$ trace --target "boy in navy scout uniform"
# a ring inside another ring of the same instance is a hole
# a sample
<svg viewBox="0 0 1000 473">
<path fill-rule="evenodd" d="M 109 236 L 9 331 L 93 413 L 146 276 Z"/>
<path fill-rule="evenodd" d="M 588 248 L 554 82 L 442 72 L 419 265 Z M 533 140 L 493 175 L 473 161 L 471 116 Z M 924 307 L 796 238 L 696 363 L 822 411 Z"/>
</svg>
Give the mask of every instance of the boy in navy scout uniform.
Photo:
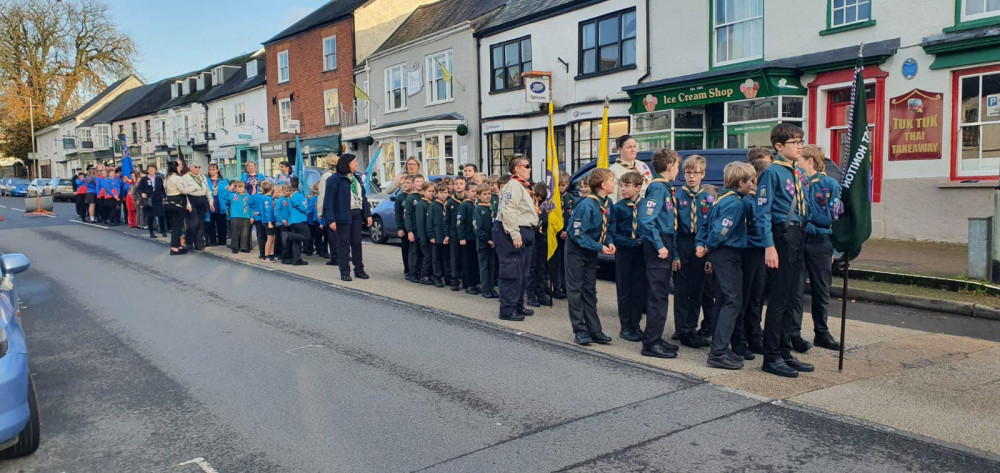
<svg viewBox="0 0 1000 473">
<path fill-rule="evenodd" d="M 592 192 L 591 196 L 583 201 L 574 209 L 569 225 L 569 234 L 566 245 L 566 280 L 570 323 L 575 335 L 575 342 L 584 345 L 594 342 L 605 344 L 613 340 L 603 333 L 597 310 L 596 276 L 598 264 L 598 252 L 608 255 L 615 254 L 614 238 L 612 234 L 612 204 L 608 195 L 615 191 L 615 177 L 613 172 L 604 168 L 593 169 L 586 179 L 586 183 Z"/>
<path fill-rule="evenodd" d="M 647 319 L 643 336 L 641 355 L 663 358 L 676 358 L 678 346 L 671 344 L 662 338 L 669 308 L 669 295 L 673 261 L 676 257 L 675 233 L 677 228 L 676 209 L 676 200 L 671 182 L 676 178 L 680 159 L 676 151 L 664 148 L 654 153 L 652 160 L 654 177 L 646 190 L 645 198 L 640 202 L 638 215 L 640 234 L 643 241 L 643 253 L 646 264 L 647 277 L 650 285 L 647 308 Z"/>
<path fill-rule="evenodd" d="M 409 252 L 410 243 L 407 234 L 406 219 L 407 209 L 406 204 L 410 195 L 413 179 L 413 175 L 407 175 L 403 179 L 398 192 L 394 201 L 394 216 L 398 228 L 397 235 L 400 239 L 401 245 L 402 260 L 404 272 L 404 278 L 410 281 Z"/>
<path fill-rule="evenodd" d="M 794 163 L 801 157 L 804 133 L 801 127 L 788 123 L 780 123 L 771 130 L 771 142 L 777 152 L 773 162 L 761 175 L 758 181 L 756 219 L 765 249 L 765 265 L 769 268 L 771 284 L 763 334 L 764 356 L 763 371 L 785 377 L 797 377 L 800 372 L 810 372 L 815 369 L 812 365 L 798 360 L 791 355 L 791 333 L 797 301 L 802 297 L 801 284 L 803 265 L 804 236 L 803 225 L 808 215 L 803 186 L 795 174 Z"/>
<path fill-rule="evenodd" d="M 420 191 L 420 197 L 413 206 L 415 237 L 419 250 L 418 266 L 416 266 L 416 281 L 425 285 L 433 285 L 432 272 L 432 236 L 430 225 L 429 212 L 431 203 L 436 193 L 434 184 L 427 182 L 423 182 Z M 415 281 L 411 275 L 411 282 Z M 413 267 L 413 259 L 410 266 Z"/>
<path fill-rule="evenodd" d="M 620 337 L 625 340 L 634 342 L 643 340 L 640 325 L 641 317 L 645 308 L 648 288 L 642 249 L 642 240 L 639 234 L 638 200 L 644 181 L 643 174 L 633 171 L 620 176 L 617 192 L 620 198 L 613 206 L 613 219 L 612 232 L 615 244 L 615 277 L 620 324 L 621 328 Z"/>
<path fill-rule="evenodd" d="M 451 230 L 446 205 L 449 200 L 448 184 L 441 182 L 435 186 L 436 194 L 436 199 L 431 202 L 427 211 L 428 233 L 431 245 L 431 255 L 434 285 L 439 288 L 445 286 L 445 279 L 449 273 L 447 269 L 449 264 L 449 247 Z"/>
<path fill-rule="evenodd" d="M 747 233 L 747 244 L 742 253 L 743 291 L 742 324 L 738 323 L 733 333 L 732 340 L 733 351 L 743 356 L 746 361 L 755 359 L 754 354 L 763 354 L 761 325 L 765 285 L 764 256 L 764 246 L 756 221 L 757 198 L 756 187 L 756 178 L 754 184 L 743 200 Z M 769 166 L 770 160 L 757 159 L 751 162 L 757 177 Z"/>
<path fill-rule="evenodd" d="M 565 226 L 570 220 L 577 197 L 567 191 L 569 190 L 571 177 L 566 172 L 560 171 L 559 182 L 559 188 L 563 217 L 564 227 L 557 236 L 557 248 L 551 259 L 548 261 L 549 273 L 552 289 L 552 293 L 551 297 L 554 299 L 566 299 L 564 258 L 565 242 L 568 235 Z"/>
<path fill-rule="evenodd" d="M 457 221 L 460 207 L 465 197 L 465 193 L 467 182 L 464 177 L 460 176 L 452 180 L 453 192 L 448 197 L 445 203 L 449 239 L 448 248 L 448 255 L 447 259 L 448 263 L 445 273 L 452 291 L 456 291 L 460 290 L 463 282 L 462 273 L 462 252 L 458 230 L 458 226 Z"/>
<path fill-rule="evenodd" d="M 458 209 L 456 218 L 457 234 L 459 239 L 462 283 L 465 287 L 466 294 L 475 295 L 480 293 L 477 249 L 475 243 L 474 214 L 476 203 L 476 195 L 474 190 L 465 190 L 465 197 Z"/>
<path fill-rule="evenodd" d="M 823 150 L 812 145 L 804 147 L 798 167 L 806 173 L 808 186 L 807 199 L 809 206 L 809 215 L 805 228 L 806 238 L 804 257 L 805 268 L 809 278 L 815 336 L 814 345 L 832 350 L 839 350 L 839 343 L 830 333 L 827 323 L 830 284 L 831 280 L 833 248 L 831 239 L 832 233 L 832 225 L 842 212 L 842 204 L 840 198 L 840 186 L 836 181 L 824 173 L 825 163 Z M 801 329 L 802 311 L 799 305 L 792 333 L 794 347 L 795 338 L 801 339 Z"/>
<path fill-rule="evenodd" d="M 232 253 L 238 253 L 243 248 L 249 247 L 250 231 L 250 224 L 251 212 L 249 202 L 249 196 L 245 194 L 246 184 L 242 181 L 237 181 L 233 183 L 234 192 L 229 197 L 228 207 L 231 220 L 231 231 L 232 235 L 231 246 Z"/>
<path fill-rule="evenodd" d="M 716 304 L 719 308 L 707 362 L 708 366 L 734 370 L 743 368 L 743 356 L 729 350 L 732 335 L 736 326 L 743 322 L 740 317 L 743 304 L 742 250 L 746 247 L 746 209 L 741 199 L 749 192 L 756 176 L 752 165 L 740 162 L 732 162 L 724 169 L 724 181 L 726 188 L 713 205 L 708 217 L 705 246 L 696 247 L 697 257 L 704 257 L 708 254 L 716 280 Z"/>
<path fill-rule="evenodd" d="M 545 182 L 537 182 L 532 185 L 538 216 L 538 223 L 534 246 L 534 253 L 529 271 L 529 284 L 526 292 L 527 300 L 526 304 L 531 307 L 552 306 L 552 300 L 550 296 L 548 264 L 548 242 L 547 237 L 548 225 L 547 220 L 552 204 L 548 200 L 548 188 Z"/>
<path fill-rule="evenodd" d="M 481 184 L 475 189 L 479 199 L 474 209 L 473 224 L 475 235 L 475 243 L 478 259 L 478 264 L 482 297 L 489 299 L 498 297 L 494 289 L 496 285 L 496 257 L 492 233 L 493 222 L 495 215 L 492 209 L 491 199 L 493 195 L 491 186 L 487 184 Z"/>
<path fill-rule="evenodd" d="M 405 228 L 407 233 L 406 238 L 410 243 L 408 255 L 408 262 L 410 270 L 410 282 L 417 283 L 421 283 L 423 260 L 422 246 L 417 239 L 417 214 L 416 207 L 418 203 L 423 197 L 423 190 L 425 182 L 424 177 L 418 174 L 413 176 L 412 184 L 410 188 L 410 193 L 404 198 L 404 207 L 405 211 L 404 216 Z"/>
<path fill-rule="evenodd" d="M 707 339 L 697 333 L 697 329 L 705 279 L 705 260 L 695 255 L 695 240 L 700 227 L 703 227 L 714 198 L 700 186 L 706 170 L 706 159 L 698 155 L 691 155 L 683 163 L 685 185 L 674 188 L 678 204 L 677 211 L 678 226 L 677 239 L 677 253 L 674 258 L 673 275 L 675 301 L 674 312 L 675 331 L 682 345 L 694 348 L 709 346 Z M 705 317 L 709 316 L 710 312 L 706 310 Z"/>
</svg>

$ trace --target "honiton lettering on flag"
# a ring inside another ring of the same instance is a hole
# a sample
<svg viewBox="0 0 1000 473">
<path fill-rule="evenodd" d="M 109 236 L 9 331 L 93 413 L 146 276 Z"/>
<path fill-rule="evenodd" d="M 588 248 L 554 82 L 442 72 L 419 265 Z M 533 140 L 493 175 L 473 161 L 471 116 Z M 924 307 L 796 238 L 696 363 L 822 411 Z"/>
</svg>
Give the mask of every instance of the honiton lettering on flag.
<svg viewBox="0 0 1000 473">
<path fill-rule="evenodd" d="M 833 223 L 833 242 L 836 249 L 849 255 L 857 255 L 861 250 L 863 243 L 870 237 L 872 229 L 871 214 L 872 189 L 871 176 L 871 139 L 868 127 L 866 96 L 863 74 L 863 59 L 859 50 L 852 88 L 850 109 L 848 117 L 849 130 L 848 132 L 849 152 L 841 165 L 843 169 L 843 176 L 841 183 L 842 215 Z"/>
</svg>

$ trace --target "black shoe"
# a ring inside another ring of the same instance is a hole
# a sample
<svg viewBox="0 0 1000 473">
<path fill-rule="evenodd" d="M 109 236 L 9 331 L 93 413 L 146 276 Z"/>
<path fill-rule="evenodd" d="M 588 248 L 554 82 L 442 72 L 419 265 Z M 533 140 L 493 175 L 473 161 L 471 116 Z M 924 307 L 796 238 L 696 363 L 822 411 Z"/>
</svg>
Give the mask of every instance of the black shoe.
<svg viewBox="0 0 1000 473">
<path fill-rule="evenodd" d="M 697 335 L 698 335 L 704 338 L 711 338 L 713 334 L 713 330 L 710 328 L 703 326 L 702 328 L 697 331 Z"/>
<path fill-rule="evenodd" d="M 410 281 L 410 274 L 404 272 L 404 278 L 406 281 Z"/>
<path fill-rule="evenodd" d="M 753 360 L 756 358 L 755 354 L 749 350 L 746 346 L 740 346 L 734 347 L 732 351 L 743 359 L 748 361 Z"/>
<path fill-rule="evenodd" d="M 461 285 L 457 283 L 453 283 L 450 288 L 452 292 L 453 291 L 458 291 L 461 289 Z"/>
<path fill-rule="evenodd" d="M 157 239 L 157 236 L 154 234 L 150 234 L 149 237 L 151 239 Z"/>
<path fill-rule="evenodd" d="M 547 295 L 540 297 L 538 301 L 541 305 L 545 306 L 552 307 L 553 303 L 551 297 Z"/>
<path fill-rule="evenodd" d="M 355 272 L 354 276 L 359 279 L 368 279 L 371 277 L 364 271 L 355 271 Z"/>
<path fill-rule="evenodd" d="M 235 249 L 230 251 L 234 254 L 238 254 L 239 252 L 240 251 Z"/>
<path fill-rule="evenodd" d="M 782 360 L 786 365 L 799 372 L 812 372 L 816 370 L 813 365 L 799 360 L 793 357 Z"/>
<path fill-rule="evenodd" d="M 310 264 L 306 261 L 300 259 L 300 260 L 293 262 L 293 266 L 302 266 Z"/>
<path fill-rule="evenodd" d="M 818 333 L 815 337 L 813 342 L 815 346 L 835 351 L 840 349 L 840 343 L 829 333 L 824 333 L 820 334 Z"/>
<path fill-rule="evenodd" d="M 743 368 L 743 361 L 737 358 L 729 356 L 729 352 L 725 356 L 717 357 L 718 356 L 709 355 L 707 359 L 707 364 L 712 367 L 730 370 L 738 370 Z"/>
<path fill-rule="evenodd" d="M 164 239 L 165 238 L 168 236 L 166 233 L 162 233 L 161 235 Z"/>
<path fill-rule="evenodd" d="M 607 344 L 611 342 L 612 338 L 608 336 L 601 332 L 591 333 L 590 336 L 594 342 L 601 344 Z"/>
<path fill-rule="evenodd" d="M 711 344 L 708 340 L 700 336 L 696 333 L 688 333 L 680 336 L 680 341 L 682 345 L 687 346 L 693 348 L 701 348 L 710 346 Z"/>
<path fill-rule="evenodd" d="M 671 336 L 670 339 L 673 340 L 680 340 L 680 333 L 675 331 Z"/>
<path fill-rule="evenodd" d="M 288 265 L 290 265 L 294 262 L 291 260 L 281 260 L 281 264 Z"/>
<path fill-rule="evenodd" d="M 252 251 L 250 250 L 240 250 L 244 253 L 249 253 Z"/>
<path fill-rule="evenodd" d="M 621 339 L 632 342 L 637 342 L 642 340 L 642 334 L 636 332 L 629 328 L 621 329 L 620 335 L 619 333 Z"/>
<path fill-rule="evenodd" d="M 329 254 L 321 253 L 322 254 L 317 254 L 317 256 L 323 259 L 329 259 L 330 257 L 330 255 Z"/>
<path fill-rule="evenodd" d="M 424 285 L 435 285 L 435 281 L 428 277 L 427 277 L 420 279 L 420 283 Z"/>
<path fill-rule="evenodd" d="M 170 255 L 173 256 L 177 255 L 181 255 L 186 254 L 182 251 L 180 251 L 170 250 Z"/>
<path fill-rule="evenodd" d="M 347 274 L 346 275 L 342 275 L 341 278 L 342 281 L 348 282 L 352 281 L 351 275 Z"/>
<path fill-rule="evenodd" d="M 526 305 L 532 307 L 540 307 L 541 304 L 539 302 L 536 296 L 528 296 L 526 301 Z"/>
<path fill-rule="evenodd" d="M 465 293 L 471 295 L 475 295 L 480 294 L 480 290 L 476 287 L 474 286 L 470 286 L 472 287 L 468 287 L 465 289 Z"/>
<path fill-rule="evenodd" d="M 644 356 L 668 359 L 675 358 L 678 356 L 676 351 L 669 350 L 661 343 L 657 343 L 650 347 L 643 347 L 640 353 Z"/>
<path fill-rule="evenodd" d="M 567 296 L 565 292 L 558 291 L 560 292 L 554 292 L 551 297 L 555 299 L 563 300 L 567 298 Z"/>
<path fill-rule="evenodd" d="M 339 263 L 336 261 L 328 261 L 327 260 L 326 265 L 331 266 L 339 266 Z"/>
<path fill-rule="evenodd" d="M 484 298 L 489 299 L 498 298 L 498 295 L 493 292 L 494 291 L 490 291 L 488 292 L 482 292 L 481 295 Z"/>
<path fill-rule="evenodd" d="M 433 285 L 436 287 L 441 288 L 445 287 L 444 281 L 440 279 L 435 279 Z"/>
<path fill-rule="evenodd" d="M 808 352 L 812 345 L 811 343 L 805 340 L 800 337 L 791 337 L 792 348 L 796 351 L 800 353 L 804 353 Z"/>
<path fill-rule="evenodd" d="M 513 321 L 524 321 L 524 316 L 519 314 L 515 314 L 513 315 L 507 316 L 501 315 L 498 317 L 502 320 Z"/>
<path fill-rule="evenodd" d="M 576 333 L 574 339 L 575 343 L 582 345 L 588 345 L 594 341 L 589 333 L 581 332 L 580 333 Z"/>
<path fill-rule="evenodd" d="M 764 351 L 762 343 L 760 340 L 751 340 L 748 344 L 748 348 L 750 352 L 757 354 L 763 355 Z"/>
<path fill-rule="evenodd" d="M 762 366 L 762 370 L 765 372 L 784 377 L 793 378 L 798 378 L 799 372 L 790 366 L 786 364 L 784 360 L 780 359 L 771 362 L 765 361 Z"/>
<path fill-rule="evenodd" d="M 663 346 L 666 350 L 676 352 L 679 350 L 679 346 L 668 342 L 662 339 L 658 343 Z"/>
<path fill-rule="evenodd" d="M 521 308 L 516 310 L 517 315 L 528 316 L 532 316 L 536 313 L 533 310 L 524 308 Z"/>
</svg>

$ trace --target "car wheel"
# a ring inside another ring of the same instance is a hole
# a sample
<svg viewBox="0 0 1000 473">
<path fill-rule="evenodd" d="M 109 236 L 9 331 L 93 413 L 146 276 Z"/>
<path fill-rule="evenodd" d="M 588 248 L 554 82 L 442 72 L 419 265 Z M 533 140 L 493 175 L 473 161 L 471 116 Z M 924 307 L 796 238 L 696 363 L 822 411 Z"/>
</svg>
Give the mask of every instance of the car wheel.
<svg viewBox="0 0 1000 473">
<path fill-rule="evenodd" d="M 370 236 L 372 241 L 377 244 L 385 244 L 388 238 L 385 232 L 384 225 L 380 217 L 375 217 L 369 230 Z"/>
<path fill-rule="evenodd" d="M 36 451 L 40 443 L 40 416 L 38 408 L 33 379 L 29 373 L 28 383 L 29 385 L 28 396 L 28 400 L 30 416 L 28 421 L 18 436 L 18 443 L 0 452 L 0 459 L 8 459 L 21 457 L 29 455 Z"/>
</svg>

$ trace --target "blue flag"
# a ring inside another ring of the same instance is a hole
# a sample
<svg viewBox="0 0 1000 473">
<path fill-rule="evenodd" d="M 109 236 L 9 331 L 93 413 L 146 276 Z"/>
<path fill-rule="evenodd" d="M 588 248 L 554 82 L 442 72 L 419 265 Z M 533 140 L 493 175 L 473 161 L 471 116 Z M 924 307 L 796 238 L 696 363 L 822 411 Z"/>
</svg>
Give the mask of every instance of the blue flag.
<svg viewBox="0 0 1000 473">
<path fill-rule="evenodd" d="M 302 147 L 301 147 L 298 134 L 295 139 L 296 142 L 296 151 L 293 175 L 299 178 L 299 186 L 298 191 L 303 193 L 304 195 L 308 195 L 310 191 L 307 186 L 305 176 L 305 170 L 304 159 L 302 153 Z"/>
</svg>

